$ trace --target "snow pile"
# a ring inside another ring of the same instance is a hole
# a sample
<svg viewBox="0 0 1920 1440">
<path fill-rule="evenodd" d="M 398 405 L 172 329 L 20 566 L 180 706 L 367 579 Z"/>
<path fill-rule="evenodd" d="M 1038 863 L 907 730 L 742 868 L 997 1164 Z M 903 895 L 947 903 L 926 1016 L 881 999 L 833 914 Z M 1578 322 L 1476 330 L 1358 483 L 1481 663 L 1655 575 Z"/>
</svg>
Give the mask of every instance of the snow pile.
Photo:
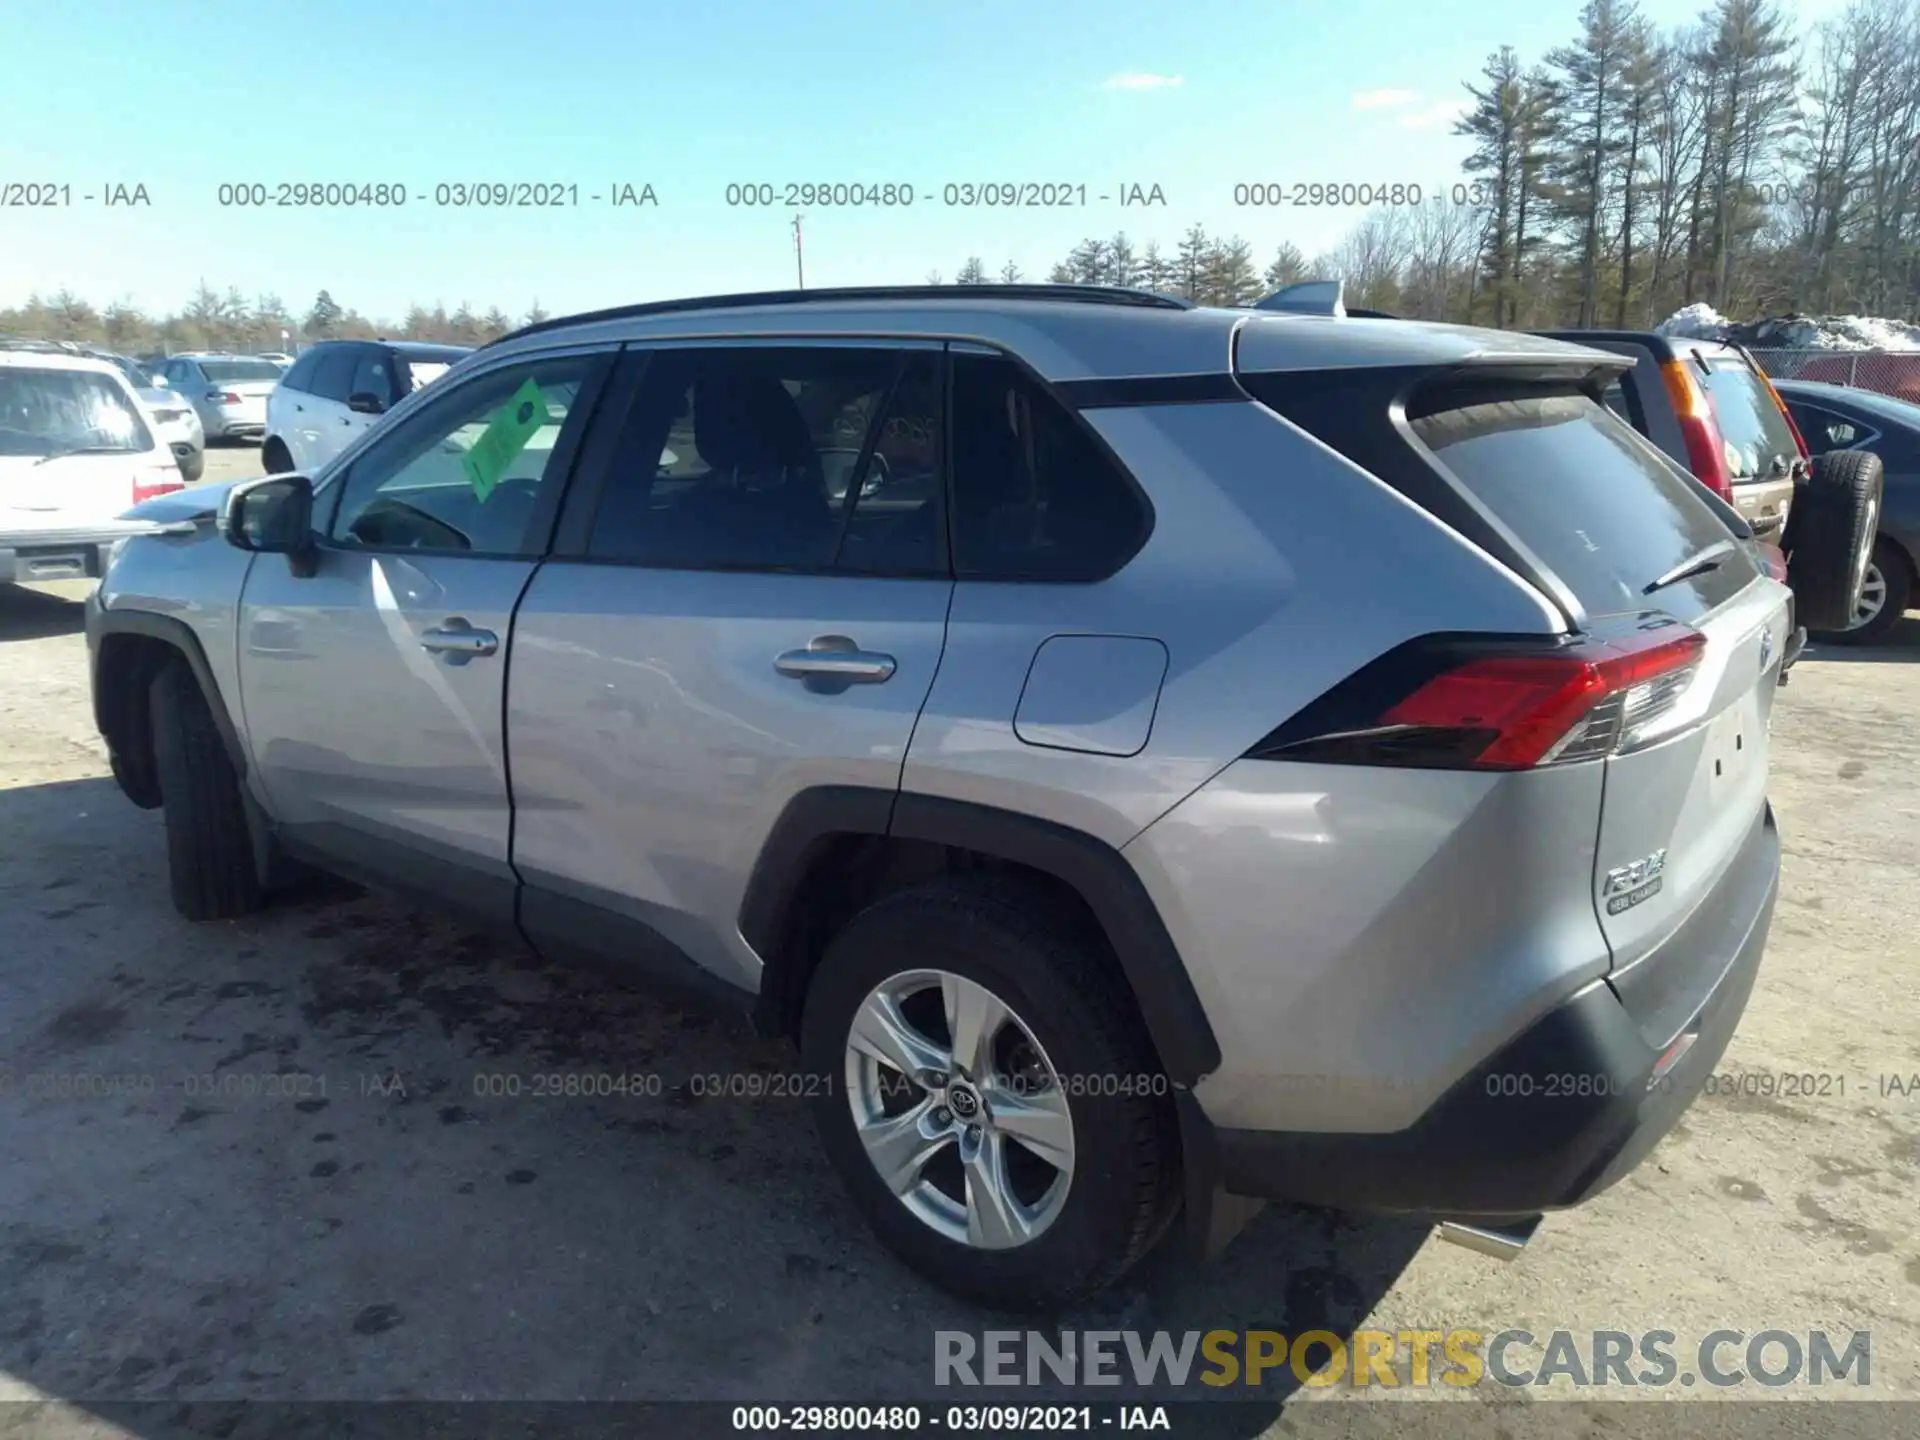
<svg viewBox="0 0 1920 1440">
<path fill-rule="evenodd" d="M 1740 328 L 1751 335 L 1742 342 L 1756 348 L 1860 350 L 1920 350 L 1920 326 L 1885 318 L 1855 315 L 1814 317 L 1791 315 Z"/>
<path fill-rule="evenodd" d="M 1734 327 L 1732 322 L 1704 302 L 1687 305 L 1655 327 L 1655 333 L 1670 338 L 1706 339 L 1711 340 L 1725 338 Z"/>
<path fill-rule="evenodd" d="M 1796 313 L 1749 323 L 1734 323 L 1703 302 L 1686 306 L 1655 327 L 1657 333 L 1672 338 L 1730 340 L 1753 349 L 1920 351 L 1920 325 L 1880 317 L 1860 316 L 1809 316 Z"/>
</svg>

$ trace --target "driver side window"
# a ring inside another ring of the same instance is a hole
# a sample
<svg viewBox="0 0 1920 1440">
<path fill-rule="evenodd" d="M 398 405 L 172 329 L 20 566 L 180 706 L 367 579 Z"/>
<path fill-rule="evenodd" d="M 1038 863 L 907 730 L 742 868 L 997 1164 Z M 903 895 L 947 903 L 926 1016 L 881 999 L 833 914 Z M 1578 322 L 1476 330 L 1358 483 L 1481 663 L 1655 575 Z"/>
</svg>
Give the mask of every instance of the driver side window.
<svg viewBox="0 0 1920 1440">
<path fill-rule="evenodd" d="M 328 533 L 333 544 L 351 548 L 430 551 L 520 558 L 537 548 L 534 521 L 551 515 L 585 407 L 574 403 L 604 360 L 597 356 L 570 356 L 502 368 L 466 383 L 373 444 L 347 472 Z"/>
</svg>

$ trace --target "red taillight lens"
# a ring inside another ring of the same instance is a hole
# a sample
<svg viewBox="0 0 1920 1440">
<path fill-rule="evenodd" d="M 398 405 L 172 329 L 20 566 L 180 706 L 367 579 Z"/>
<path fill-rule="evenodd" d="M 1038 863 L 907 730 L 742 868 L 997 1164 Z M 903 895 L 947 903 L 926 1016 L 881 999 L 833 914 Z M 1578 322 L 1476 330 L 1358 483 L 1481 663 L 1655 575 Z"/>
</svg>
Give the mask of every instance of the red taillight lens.
<svg viewBox="0 0 1920 1440">
<path fill-rule="evenodd" d="M 151 476 L 136 476 L 132 486 L 133 501 L 135 505 L 158 496 L 179 491 L 185 488 L 184 480 L 176 473 L 170 477 L 158 474 Z"/>
<path fill-rule="evenodd" d="M 1553 656 L 1505 656 L 1474 659 L 1429 681 L 1383 714 L 1381 724 L 1457 736 L 1456 761 L 1474 769 L 1523 769 L 1544 763 L 1596 758 L 1611 753 L 1670 707 L 1697 665 L 1706 640 L 1703 634 L 1683 626 L 1668 626 L 1631 639 L 1575 646 Z"/>
<path fill-rule="evenodd" d="M 1724 499 L 1732 500 L 1731 472 L 1725 454 L 1724 441 L 1712 413 L 1705 391 L 1681 360 L 1661 363 L 1660 369 L 1680 426 L 1688 454 L 1690 467 L 1696 478 Z"/>
</svg>

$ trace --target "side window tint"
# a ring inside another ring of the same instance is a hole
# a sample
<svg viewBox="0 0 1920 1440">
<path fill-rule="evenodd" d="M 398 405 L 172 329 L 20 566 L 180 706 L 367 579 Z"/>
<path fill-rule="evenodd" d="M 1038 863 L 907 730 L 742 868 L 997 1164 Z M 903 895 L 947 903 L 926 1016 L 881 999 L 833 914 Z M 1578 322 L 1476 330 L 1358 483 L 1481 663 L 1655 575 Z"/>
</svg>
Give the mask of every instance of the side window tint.
<svg viewBox="0 0 1920 1440">
<path fill-rule="evenodd" d="M 816 571 L 830 567 L 841 540 L 846 505 L 870 485 L 855 473 L 866 437 L 879 418 L 900 367 L 896 354 L 881 349 L 725 348 L 658 351 L 649 361 L 599 503 L 587 551 L 595 557 L 672 568 Z M 895 543 L 888 520 L 875 491 L 863 534 L 875 552 Z M 921 480 L 926 497 L 938 487 Z M 912 543 L 904 528 L 896 544 Z"/>
<path fill-rule="evenodd" d="M 344 344 L 319 351 L 310 391 L 318 397 L 343 402 L 347 399 L 356 363 L 356 346 Z"/>
<path fill-rule="evenodd" d="M 872 428 L 872 454 L 860 474 L 834 568 L 855 573 L 930 576 L 947 574 L 941 525 L 944 460 L 942 374 L 941 357 L 933 352 L 907 352 L 884 413 L 864 417 Z M 843 501 L 853 478 L 849 473 L 828 481 L 830 494 Z"/>
<path fill-rule="evenodd" d="M 972 355 L 953 356 L 953 545 L 955 573 L 961 578 L 993 580 L 1098 580 L 1118 569 L 1141 546 L 1150 524 L 1150 513 L 1137 490 L 1072 416 L 1009 361 Z"/>
<path fill-rule="evenodd" d="M 592 357 L 570 357 L 500 370 L 463 386 L 377 444 L 352 466 L 330 529 L 333 541 L 345 546 L 517 555 L 528 552 L 528 533 L 543 488 L 564 482 L 553 462 L 569 423 L 582 424 L 574 399 L 598 361 Z"/>
<path fill-rule="evenodd" d="M 389 404 L 395 399 L 395 392 L 391 361 L 385 351 L 371 346 L 361 347 L 348 388 L 348 396 L 363 393 L 370 394 Z"/>
</svg>

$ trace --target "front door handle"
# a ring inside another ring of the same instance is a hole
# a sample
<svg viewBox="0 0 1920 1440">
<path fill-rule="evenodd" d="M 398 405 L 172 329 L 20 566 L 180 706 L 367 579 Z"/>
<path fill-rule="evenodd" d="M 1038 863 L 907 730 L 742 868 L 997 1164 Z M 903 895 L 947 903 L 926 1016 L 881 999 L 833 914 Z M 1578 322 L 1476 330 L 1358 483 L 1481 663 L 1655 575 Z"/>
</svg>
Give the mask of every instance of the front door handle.
<svg viewBox="0 0 1920 1440">
<path fill-rule="evenodd" d="M 490 630 L 476 629 L 463 619 L 456 617 L 448 621 L 444 626 L 424 631 L 421 636 L 422 649 L 445 655 L 450 663 L 463 664 L 475 657 L 494 655 L 498 649 L 498 636 Z"/>
<path fill-rule="evenodd" d="M 861 650 L 851 639 L 843 636 L 829 635 L 817 637 L 806 648 L 782 652 L 774 661 L 776 671 L 783 676 L 821 684 L 838 686 L 857 683 L 882 683 L 891 678 L 897 667 L 894 656 Z"/>
</svg>

